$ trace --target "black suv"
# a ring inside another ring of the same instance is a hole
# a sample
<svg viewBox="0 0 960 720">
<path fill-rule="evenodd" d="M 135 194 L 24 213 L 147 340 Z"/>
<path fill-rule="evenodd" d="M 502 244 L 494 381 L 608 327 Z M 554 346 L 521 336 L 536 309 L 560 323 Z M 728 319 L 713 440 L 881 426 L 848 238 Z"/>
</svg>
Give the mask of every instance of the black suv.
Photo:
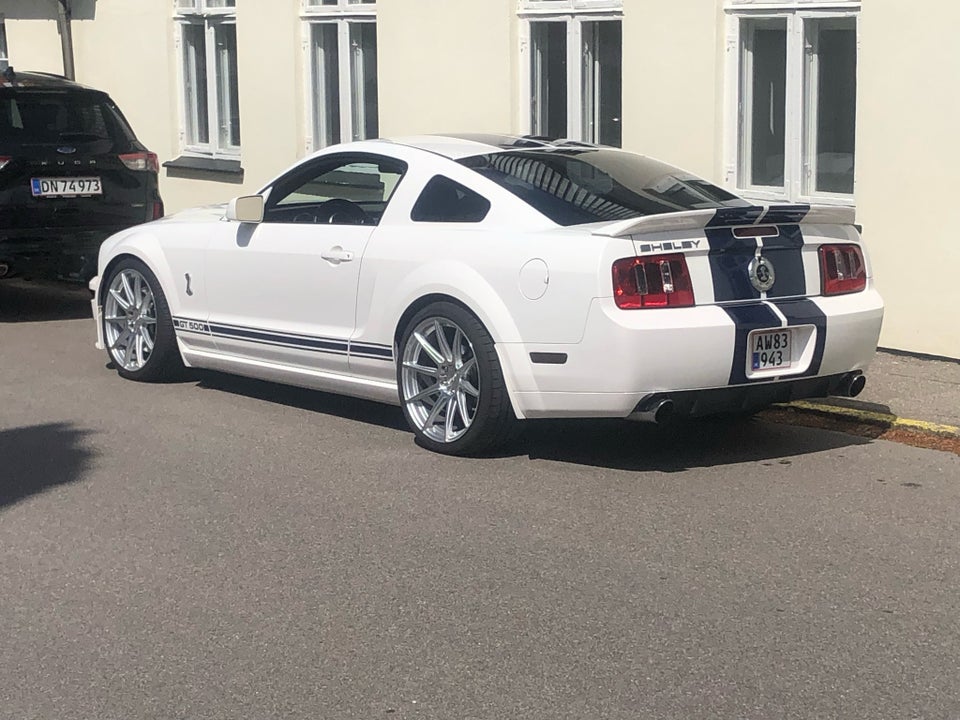
<svg viewBox="0 0 960 720">
<path fill-rule="evenodd" d="M 113 232 L 163 216 L 163 205 L 158 191 L 158 157 L 146 149 L 137 139 L 123 115 L 107 94 L 56 76 L 40 73 L 19 73 L 8 69 L 0 78 L 0 278 L 15 276 L 86 281 L 95 274 L 100 243 Z"/>
</svg>

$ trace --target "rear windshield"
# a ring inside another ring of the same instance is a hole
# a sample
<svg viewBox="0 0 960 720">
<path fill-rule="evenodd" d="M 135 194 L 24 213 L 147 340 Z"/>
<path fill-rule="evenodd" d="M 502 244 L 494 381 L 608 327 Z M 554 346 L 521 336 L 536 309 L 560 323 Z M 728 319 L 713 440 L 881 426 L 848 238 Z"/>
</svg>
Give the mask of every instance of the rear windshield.
<svg viewBox="0 0 960 720">
<path fill-rule="evenodd" d="M 118 111 L 105 95 L 99 93 L 81 92 L 21 91 L 0 94 L 0 145 L 5 147 L 97 143 L 107 142 L 127 144 L 135 138 Z"/>
<path fill-rule="evenodd" d="M 470 157 L 458 161 L 510 191 L 556 223 L 566 226 L 589 223 L 630 219 L 647 215 L 724 207 L 744 207 L 750 204 L 723 189 L 671 166 L 649 158 L 618 150 L 599 148 L 564 148 L 511 151 Z"/>
</svg>

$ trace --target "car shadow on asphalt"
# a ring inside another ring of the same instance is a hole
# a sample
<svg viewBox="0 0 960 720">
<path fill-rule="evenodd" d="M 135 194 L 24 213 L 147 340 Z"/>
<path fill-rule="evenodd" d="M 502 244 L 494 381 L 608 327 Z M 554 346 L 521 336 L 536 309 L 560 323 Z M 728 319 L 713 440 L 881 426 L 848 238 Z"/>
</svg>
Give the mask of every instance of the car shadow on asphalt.
<svg viewBox="0 0 960 720">
<path fill-rule="evenodd" d="M 15 279 L 0 281 L 0 323 L 35 322 L 91 318 L 90 291 L 81 285 L 34 282 Z"/>
<path fill-rule="evenodd" d="M 89 431 L 79 429 L 69 423 L 55 423 L 0 430 L 0 511 L 26 498 L 58 486 L 75 482 L 81 479 L 96 453 L 86 445 L 85 439 Z"/>
<path fill-rule="evenodd" d="M 620 470 L 678 472 L 693 468 L 755 462 L 789 464 L 789 457 L 871 443 L 869 439 L 826 430 L 788 425 L 755 418 L 717 418 L 678 421 L 665 427 L 613 419 L 537 420 L 523 422 L 519 434 L 500 451 L 485 457 L 500 458 L 521 457 Z M 406 433 L 414 440 L 398 407 L 209 371 L 195 371 L 194 378 L 202 388 L 231 393 L 318 413 L 370 424 Z"/>
</svg>

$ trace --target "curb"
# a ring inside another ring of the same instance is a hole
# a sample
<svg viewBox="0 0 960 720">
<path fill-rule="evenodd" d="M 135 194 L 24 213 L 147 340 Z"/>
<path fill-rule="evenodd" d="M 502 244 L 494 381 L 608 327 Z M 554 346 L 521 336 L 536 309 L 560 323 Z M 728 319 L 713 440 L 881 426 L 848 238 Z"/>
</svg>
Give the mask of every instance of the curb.
<svg viewBox="0 0 960 720">
<path fill-rule="evenodd" d="M 774 422 L 799 425 L 843 432 L 871 439 L 882 439 L 923 448 L 939 450 L 960 455 L 960 428 L 948 425 L 898 417 L 892 414 L 863 410 L 830 404 L 805 401 L 795 401 L 791 403 L 775 405 L 759 414 L 763 418 Z"/>
</svg>

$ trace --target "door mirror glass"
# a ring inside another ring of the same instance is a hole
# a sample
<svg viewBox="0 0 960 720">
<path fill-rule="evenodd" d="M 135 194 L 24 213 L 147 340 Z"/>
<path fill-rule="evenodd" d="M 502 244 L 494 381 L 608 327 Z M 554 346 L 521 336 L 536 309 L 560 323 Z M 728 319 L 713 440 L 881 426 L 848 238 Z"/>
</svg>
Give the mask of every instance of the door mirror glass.
<svg viewBox="0 0 960 720">
<path fill-rule="evenodd" d="M 264 200 L 262 196 L 258 195 L 251 195 L 249 196 L 242 196 L 232 199 L 228 204 L 226 212 L 226 219 L 243 223 L 259 223 L 263 221 L 264 207 Z"/>
</svg>

